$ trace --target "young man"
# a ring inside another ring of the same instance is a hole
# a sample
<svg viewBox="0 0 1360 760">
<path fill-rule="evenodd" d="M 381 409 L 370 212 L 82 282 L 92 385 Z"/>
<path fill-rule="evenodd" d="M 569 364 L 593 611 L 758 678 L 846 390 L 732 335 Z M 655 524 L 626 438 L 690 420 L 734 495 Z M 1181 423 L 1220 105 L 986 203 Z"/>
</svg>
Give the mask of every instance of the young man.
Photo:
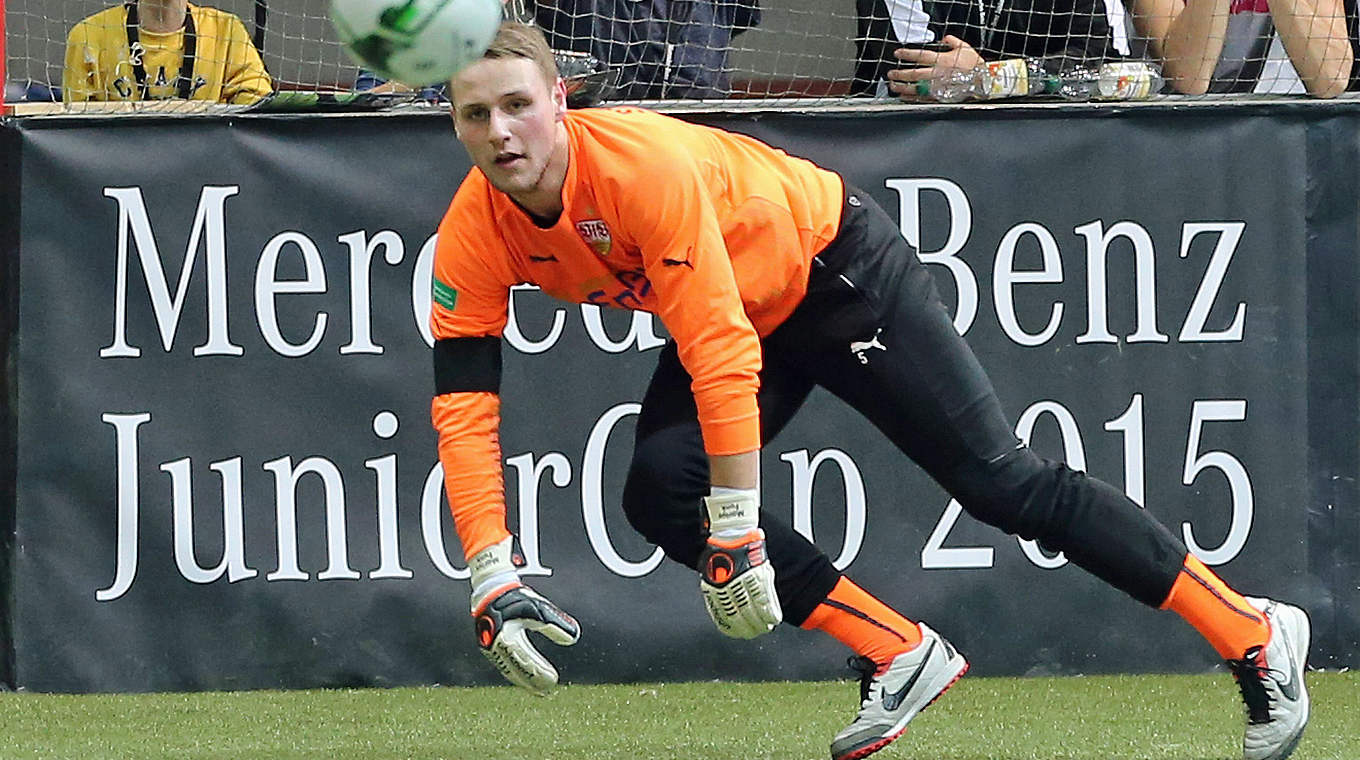
<svg viewBox="0 0 1360 760">
<path fill-rule="evenodd" d="M 197 100 L 233 104 L 251 104 L 272 93 L 272 82 L 240 18 L 219 9 L 189 5 L 185 0 L 130 0 L 90 16 L 75 25 L 68 36 L 63 77 L 63 99 L 67 102 L 96 101 L 130 101 L 172 99 Z"/>
<path fill-rule="evenodd" d="M 1309 636 L 1309 618 L 1297 607 L 1238 595 L 1191 555 L 1180 541 L 1115 488 L 1036 455 L 1016 440 L 984 371 L 952 325 L 931 278 L 885 212 L 835 174 L 750 138 L 636 109 L 569 111 L 545 41 L 533 27 L 506 23 L 483 58 L 458 74 L 449 85 L 455 130 L 474 163 L 440 226 L 433 285 L 436 395 L 431 406 L 448 497 L 472 575 L 472 610 L 480 646 L 509 680 L 537 691 L 556 683 L 557 672 L 527 640 L 526 629 L 568 645 L 580 634 L 575 620 L 519 581 L 505 511 L 497 431 L 500 342 L 511 285 L 529 281 L 561 299 L 654 311 L 672 334 L 644 398 L 622 505 L 632 525 L 673 559 L 697 570 L 708 612 L 721 632 L 739 638 L 758 637 L 782 621 L 828 633 L 856 651 L 865 667 L 860 714 L 831 743 L 835 760 L 864 757 L 886 745 L 967 670 L 966 660 L 929 626 L 909 621 L 838 573 L 826 556 L 782 521 L 759 513 L 758 454 L 819 383 L 858 409 L 978 518 L 1043 544 L 1148 605 L 1174 610 L 1199 630 L 1232 667 L 1249 711 L 1244 748 L 1247 760 L 1277 760 L 1291 753 L 1308 719 L 1308 698 L 1302 682 Z"/>
</svg>

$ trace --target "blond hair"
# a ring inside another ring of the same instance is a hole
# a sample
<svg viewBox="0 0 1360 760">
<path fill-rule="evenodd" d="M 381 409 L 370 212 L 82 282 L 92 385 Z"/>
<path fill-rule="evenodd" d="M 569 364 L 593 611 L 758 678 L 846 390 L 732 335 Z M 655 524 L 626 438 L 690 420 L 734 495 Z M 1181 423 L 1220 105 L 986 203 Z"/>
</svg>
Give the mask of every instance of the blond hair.
<svg viewBox="0 0 1360 760">
<path fill-rule="evenodd" d="M 531 61 L 539 68 L 550 88 L 558 79 L 558 72 L 553 52 L 540 29 L 536 25 L 513 21 L 505 21 L 500 27 L 494 39 L 482 56 L 487 59 L 524 58 Z"/>
</svg>

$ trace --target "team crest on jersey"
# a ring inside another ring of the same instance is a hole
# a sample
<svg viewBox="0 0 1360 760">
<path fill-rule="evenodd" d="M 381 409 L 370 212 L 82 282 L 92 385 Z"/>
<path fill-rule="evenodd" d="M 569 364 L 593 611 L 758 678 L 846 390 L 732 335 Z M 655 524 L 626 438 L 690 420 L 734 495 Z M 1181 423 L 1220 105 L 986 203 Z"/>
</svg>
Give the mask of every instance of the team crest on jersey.
<svg viewBox="0 0 1360 760">
<path fill-rule="evenodd" d="M 602 258 L 608 255 L 612 246 L 612 240 L 609 229 L 600 218 L 575 222 L 575 226 L 579 234 L 590 247 Z"/>
</svg>

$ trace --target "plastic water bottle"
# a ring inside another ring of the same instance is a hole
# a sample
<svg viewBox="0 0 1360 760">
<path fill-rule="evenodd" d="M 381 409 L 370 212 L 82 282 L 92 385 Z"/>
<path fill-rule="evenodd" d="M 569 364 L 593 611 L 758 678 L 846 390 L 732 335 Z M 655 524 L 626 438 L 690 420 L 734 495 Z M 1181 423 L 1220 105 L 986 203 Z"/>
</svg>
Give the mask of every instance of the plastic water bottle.
<svg viewBox="0 0 1360 760">
<path fill-rule="evenodd" d="M 917 94 L 942 103 L 955 103 L 981 96 L 980 67 L 971 70 L 953 69 L 945 69 L 930 80 L 921 80 L 917 82 L 916 90 Z"/>
<path fill-rule="evenodd" d="M 1107 62 L 1100 67 L 1095 96 L 1103 100 L 1123 100 L 1146 99 L 1160 92 L 1164 83 L 1164 79 L 1159 69 L 1155 66 L 1146 62 L 1136 61 Z"/>
<path fill-rule="evenodd" d="M 982 97 L 988 99 L 1051 94 L 1057 91 L 1061 84 L 1060 78 L 1046 70 L 1042 60 L 1035 58 L 1015 58 L 985 63 L 981 66 L 986 74 L 982 78 Z"/>
<path fill-rule="evenodd" d="M 1091 100 L 1095 95 L 1099 78 L 1099 68 L 1090 66 L 1079 66 L 1062 73 L 1060 86 L 1054 95 L 1064 100 L 1073 101 L 1084 101 Z"/>
<path fill-rule="evenodd" d="M 1020 96 L 1051 94 L 1057 91 L 1062 81 L 1058 77 L 1047 72 L 1039 58 L 1015 58 L 984 63 L 970 70 L 949 69 L 931 80 L 918 82 L 917 93 L 940 102 L 953 103 L 970 99 L 988 100 Z"/>
<path fill-rule="evenodd" d="M 1165 80 L 1157 67 L 1146 62 L 1132 61 L 1107 62 L 1098 66 L 1081 66 L 1070 70 L 1062 75 L 1062 82 L 1056 94 L 1061 98 L 1074 101 L 1095 100 L 1124 100 L 1145 99 L 1160 92 Z"/>
</svg>

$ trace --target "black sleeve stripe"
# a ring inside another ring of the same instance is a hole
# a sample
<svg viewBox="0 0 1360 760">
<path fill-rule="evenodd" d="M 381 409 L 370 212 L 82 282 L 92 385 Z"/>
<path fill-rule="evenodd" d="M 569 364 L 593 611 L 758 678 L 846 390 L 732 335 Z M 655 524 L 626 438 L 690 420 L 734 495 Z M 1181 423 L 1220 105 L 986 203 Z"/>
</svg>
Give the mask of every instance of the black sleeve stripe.
<svg viewBox="0 0 1360 760">
<path fill-rule="evenodd" d="M 433 359 L 436 395 L 457 392 L 487 392 L 498 393 L 502 369 L 501 338 L 493 336 L 438 339 L 434 346 Z"/>
</svg>

